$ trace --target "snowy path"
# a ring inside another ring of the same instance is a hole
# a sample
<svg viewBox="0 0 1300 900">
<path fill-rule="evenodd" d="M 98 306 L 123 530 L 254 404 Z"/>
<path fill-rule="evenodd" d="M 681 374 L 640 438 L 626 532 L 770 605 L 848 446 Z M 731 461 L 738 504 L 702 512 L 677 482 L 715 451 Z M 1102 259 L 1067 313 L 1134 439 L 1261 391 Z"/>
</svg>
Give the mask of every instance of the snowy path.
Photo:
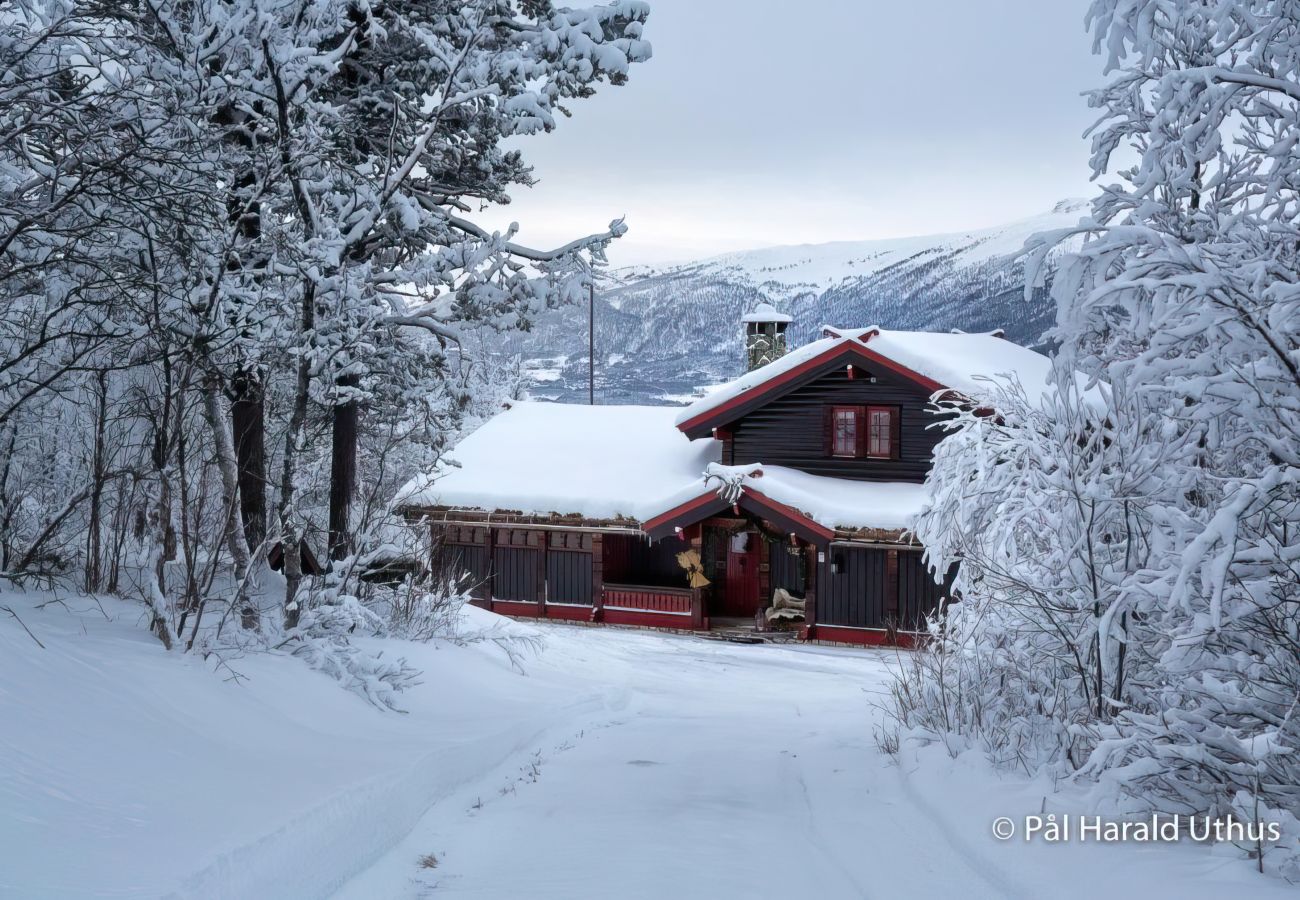
<svg viewBox="0 0 1300 900">
<path fill-rule="evenodd" d="M 438 805 L 387 858 L 344 888 L 342 898 L 421 896 L 480 898 L 851 898 L 958 895 L 972 898 L 1090 896 L 1110 879 L 1092 872 L 1101 859 L 1085 851 L 1065 861 L 1050 848 L 1009 847 L 990 838 L 985 805 L 998 812 L 999 785 L 980 772 L 974 785 L 952 784 L 933 795 L 875 749 L 872 730 L 892 653 L 722 644 L 692 638 L 560 627 L 548 628 L 547 667 L 560 660 L 570 675 L 621 686 L 626 706 L 538 749 L 535 755 Z M 1134 876 L 1170 881 L 1164 867 L 1110 846 L 1114 888 L 1121 892 Z M 1226 882 L 1217 882 L 1215 865 L 1189 859 L 1182 897 L 1221 896 Z M 1040 801 L 1007 791 L 1008 803 L 1020 811 Z M 430 852 L 439 859 L 436 870 L 417 870 L 412 862 Z M 1075 866 L 1080 880 L 1060 879 Z M 968 803 L 970 789 L 983 796 Z"/>
<path fill-rule="evenodd" d="M 519 675 L 492 642 L 467 645 L 383 643 L 424 670 L 424 683 L 408 695 L 409 715 L 382 714 L 292 658 L 254 654 L 232 661 L 243 677 L 236 684 L 193 657 L 164 654 L 144 631 L 136 604 L 76 597 L 38 609 L 41 595 L 5 595 L 47 647 L 40 649 L 13 619 L 0 618 L 0 897 L 497 898 L 515 900 L 790 898 L 1027 897 L 1292 895 L 1287 885 L 1254 876 L 1247 863 L 1194 846 L 1032 846 L 994 841 L 988 829 L 995 816 L 1072 808 L 1049 784 L 994 778 L 976 753 L 950 760 L 938 747 L 906 752 L 901 764 L 876 751 L 874 733 L 893 655 L 882 651 L 738 645 L 646 632 L 543 624 L 546 647 Z M 500 620 L 478 611 L 476 623 L 496 627 Z M 427 853 L 438 858 L 436 869 L 418 866 Z"/>
<path fill-rule="evenodd" d="M 535 780 L 529 768 L 502 796 L 494 783 L 480 810 L 471 808 L 478 798 L 459 797 L 465 808 L 460 815 L 433 814 L 380 869 L 357 881 L 344 896 L 393 895 L 411 878 L 410 860 L 432 851 L 442 862 L 429 879 L 435 894 L 483 898 L 551 897 L 783 896 L 872 897 L 872 869 L 891 860 L 909 859 L 932 887 L 962 888 L 972 896 L 1003 896 L 957 855 L 924 850 L 931 832 L 897 815 L 906 804 L 897 769 L 862 765 L 873 756 L 871 692 L 880 690 L 885 673 L 880 655 L 743 646 L 621 632 L 583 631 L 588 660 L 617 647 L 635 656 L 623 670 L 634 699 L 626 710 L 542 752 Z M 564 642 L 566 654 L 584 652 L 552 630 L 548 657 Z"/>
</svg>

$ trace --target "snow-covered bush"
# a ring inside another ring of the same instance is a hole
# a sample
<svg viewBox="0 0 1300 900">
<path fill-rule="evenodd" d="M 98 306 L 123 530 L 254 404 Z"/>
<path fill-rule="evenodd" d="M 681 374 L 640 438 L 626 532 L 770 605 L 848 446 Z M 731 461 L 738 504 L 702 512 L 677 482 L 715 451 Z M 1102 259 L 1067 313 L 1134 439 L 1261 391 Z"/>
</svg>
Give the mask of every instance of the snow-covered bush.
<svg viewBox="0 0 1300 900">
<path fill-rule="evenodd" d="M 1075 234 L 1086 238 L 1080 250 L 1065 257 L 1052 287 L 1058 303 L 1054 389 L 1046 399 L 1008 386 L 963 406 L 946 405 L 953 431 L 940 445 L 930 481 L 934 499 L 915 529 L 937 566 L 960 562 L 959 592 L 942 632 L 916 664 L 926 676 L 900 682 L 895 706 L 900 726 L 955 744 L 979 744 L 1000 761 L 1055 768 L 1095 782 L 1129 807 L 1276 821 L 1286 832 L 1276 845 L 1249 848 L 1262 870 L 1300 878 L 1300 844 L 1293 826 L 1300 807 L 1300 289 L 1300 25 L 1289 5 L 1265 0 L 1228 4 L 1134 0 L 1095 0 L 1089 17 L 1115 77 L 1091 99 L 1104 113 L 1094 137 L 1094 170 L 1101 175 L 1122 146 L 1138 159 L 1094 204 L 1091 218 L 1069 233 L 1043 236 L 1039 257 Z"/>
<path fill-rule="evenodd" d="M 467 579 L 462 576 L 426 581 L 407 578 L 402 583 L 385 589 L 372 603 L 385 610 L 388 629 L 392 635 L 410 640 L 427 641 L 437 637 L 451 637 L 455 635 L 461 610 L 469 598 L 467 591 Z"/>
<path fill-rule="evenodd" d="M 491 643 L 501 651 L 512 668 L 520 674 L 525 674 L 525 660 L 541 652 L 545 645 L 544 637 L 536 627 L 520 622 L 510 620 L 466 604 L 456 619 L 448 639 L 460 645 Z"/>
<path fill-rule="evenodd" d="M 397 694 L 419 683 L 420 672 L 400 657 L 385 657 L 383 650 L 372 652 L 361 649 L 352 642 L 351 636 L 383 636 L 386 632 L 385 621 L 350 594 L 329 592 L 309 599 L 300 615 L 297 626 L 288 632 L 281 646 L 311 666 L 338 680 L 344 687 L 383 709 L 404 712 L 398 705 Z"/>
<path fill-rule="evenodd" d="M 1096 741 L 1092 726 L 1108 720 L 1115 709 L 1133 700 L 1150 645 L 1142 629 L 1152 613 L 1130 589 L 1130 579 L 1146 563 L 1150 524 L 1142 500 L 1158 487 L 1159 472 L 1119 449 L 1140 446 L 1152 438 L 1142 419 L 1108 385 L 1086 389 L 1069 377 L 1051 394 L 1031 393 L 1015 382 L 992 384 L 978 406 L 954 399 L 938 403 L 951 434 L 937 446 L 929 503 L 915 527 L 934 563 L 960 562 L 957 586 L 963 599 L 947 608 L 946 619 L 915 663 L 928 675 L 907 686 L 912 696 L 899 706 L 908 725 L 923 725 L 950 742 L 958 735 L 977 742 L 997 760 L 1033 768 L 1047 762 L 1080 766 Z"/>
</svg>

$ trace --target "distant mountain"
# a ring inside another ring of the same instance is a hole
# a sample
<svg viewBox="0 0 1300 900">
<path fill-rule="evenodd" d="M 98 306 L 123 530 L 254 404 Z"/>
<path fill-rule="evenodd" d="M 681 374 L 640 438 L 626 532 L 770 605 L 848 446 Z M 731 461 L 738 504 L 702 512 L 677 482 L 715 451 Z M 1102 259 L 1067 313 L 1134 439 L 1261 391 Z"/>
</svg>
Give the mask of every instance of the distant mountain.
<svg viewBox="0 0 1300 900">
<path fill-rule="evenodd" d="M 1010 340 L 1037 347 L 1055 315 L 1044 288 L 1025 299 L 1022 251 L 1026 240 L 1035 233 L 1074 225 L 1087 210 L 1088 201 L 1070 199 L 1039 216 L 995 228 L 952 234 L 898 239 L 764 248 L 663 267 L 634 266 L 611 272 L 598 291 L 596 309 L 596 401 L 606 403 L 682 403 L 697 395 L 700 387 L 735 378 L 742 370 L 742 314 L 763 300 L 794 317 L 789 332 L 792 347 L 816 338 L 822 325 L 857 327 L 875 324 L 894 329 L 987 331 L 1002 327 Z M 587 388 L 587 311 L 584 305 L 549 313 L 529 332 L 511 337 L 507 350 L 522 355 L 535 397 L 585 403 Z"/>
</svg>

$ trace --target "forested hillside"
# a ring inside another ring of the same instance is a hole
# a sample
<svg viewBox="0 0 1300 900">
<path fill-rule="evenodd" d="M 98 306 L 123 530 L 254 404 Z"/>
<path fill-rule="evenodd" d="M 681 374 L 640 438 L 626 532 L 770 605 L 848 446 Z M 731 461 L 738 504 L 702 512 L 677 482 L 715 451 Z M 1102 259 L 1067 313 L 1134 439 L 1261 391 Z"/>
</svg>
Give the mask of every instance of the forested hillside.
<svg viewBox="0 0 1300 900">
<path fill-rule="evenodd" d="M 886 240 L 768 248 L 669 266 L 616 269 L 603 280 L 596 302 L 597 389 L 599 402 L 677 402 L 689 396 L 697 387 L 737 376 L 742 357 L 739 318 L 759 301 L 768 301 L 795 317 L 789 333 L 795 346 L 813 339 L 823 324 L 849 327 L 876 324 L 896 329 L 987 331 L 1001 327 L 1014 342 L 1039 347 L 1056 311 L 1043 287 L 1025 298 L 1024 242 L 1035 233 L 1074 225 L 1088 205 L 1082 201 L 1062 201 L 1047 213 L 1007 225 L 964 233 Z M 511 334 L 507 347 L 532 371 L 534 395 L 585 402 L 587 387 L 587 309 L 581 304 L 545 314 L 531 332 Z"/>
</svg>

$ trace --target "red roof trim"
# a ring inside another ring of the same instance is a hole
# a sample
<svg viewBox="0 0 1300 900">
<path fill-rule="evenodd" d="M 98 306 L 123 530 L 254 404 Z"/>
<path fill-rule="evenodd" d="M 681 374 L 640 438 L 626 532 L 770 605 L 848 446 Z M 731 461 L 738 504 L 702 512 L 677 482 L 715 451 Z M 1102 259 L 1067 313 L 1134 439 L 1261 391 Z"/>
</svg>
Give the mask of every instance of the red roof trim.
<svg viewBox="0 0 1300 900">
<path fill-rule="evenodd" d="M 759 383 L 729 400 L 678 425 L 679 430 L 686 432 L 712 421 L 730 411 L 793 381 L 844 353 L 854 354 L 869 362 L 874 363 L 914 383 L 931 394 L 949 388 L 872 350 L 861 341 L 851 341 L 847 339 L 830 347 L 826 351 L 771 379 Z"/>
<path fill-rule="evenodd" d="M 641 530 L 648 533 L 676 519 L 719 499 L 717 492 L 713 490 L 709 490 L 695 498 L 643 522 L 641 526 Z"/>
<path fill-rule="evenodd" d="M 740 500 L 740 505 L 744 506 L 748 501 L 759 507 L 779 514 L 798 522 L 811 533 L 820 537 L 824 540 L 831 540 L 835 534 L 834 530 L 814 521 L 800 511 L 773 499 L 752 488 L 746 488 Z M 681 504 L 642 523 L 641 530 L 650 533 L 698 510 L 711 506 L 720 501 L 717 491 L 711 489 L 693 499 Z"/>
<path fill-rule="evenodd" d="M 811 532 L 820 536 L 827 541 L 835 536 L 834 530 L 814 521 L 798 510 L 764 495 L 760 492 L 752 489 L 747 489 L 742 499 L 742 504 L 745 498 L 751 499 L 758 505 L 800 522 Z"/>
</svg>

